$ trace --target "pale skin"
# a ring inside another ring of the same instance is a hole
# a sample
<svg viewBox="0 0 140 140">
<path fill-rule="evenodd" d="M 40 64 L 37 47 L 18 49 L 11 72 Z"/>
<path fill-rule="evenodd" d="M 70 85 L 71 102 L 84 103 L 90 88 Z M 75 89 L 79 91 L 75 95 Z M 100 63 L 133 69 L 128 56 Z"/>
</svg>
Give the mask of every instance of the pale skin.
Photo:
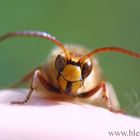
<svg viewBox="0 0 140 140">
<path fill-rule="evenodd" d="M 0 113 L 1 111 L 0 120 L 0 139 L 7 140 L 15 139 L 26 140 L 30 140 L 32 139 L 37 140 L 39 139 L 44 140 L 48 139 L 50 140 L 59 139 L 63 140 L 68 139 L 68 140 L 75 139 L 73 140 L 81 139 L 79 140 L 106 139 L 112 139 L 112 137 L 116 139 L 121 139 L 119 138 L 128 139 L 139 139 L 139 135 L 138 133 L 140 129 L 140 119 L 130 116 L 125 115 L 118 113 L 113 113 L 103 108 L 95 106 L 91 106 L 86 104 L 81 105 L 77 105 L 72 103 L 55 101 L 44 98 L 36 97 L 37 93 L 33 93 L 31 100 L 24 105 L 10 105 L 10 100 L 18 100 L 23 99 L 27 91 L 20 90 L 19 88 L 15 90 L 0 90 Z M 134 134 L 130 134 L 130 136 L 110 136 L 108 131 L 117 131 L 121 132 L 126 131 L 129 135 L 129 130 L 137 132 L 138 137 Z"/>
</svg>

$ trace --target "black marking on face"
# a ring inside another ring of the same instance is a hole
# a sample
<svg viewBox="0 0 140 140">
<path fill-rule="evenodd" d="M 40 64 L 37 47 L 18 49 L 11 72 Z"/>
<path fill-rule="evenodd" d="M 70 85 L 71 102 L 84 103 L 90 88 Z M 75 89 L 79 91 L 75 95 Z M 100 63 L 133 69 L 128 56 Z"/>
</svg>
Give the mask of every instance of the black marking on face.
<svg viewBox="0 0 140 140">
<path fill-rule="evenodd" d="M 71 61 L 67 61 L 67 65 L 68 64 L 79 66 L 82 65 L 78 62 L 73 61 L 69 60 Z"/>
<path fill-rule="evenodd" d="M 68 81 L 67 84 L 65 91 L 66 93 L 70 93 L 71 91 L 72 86 L 72 82 Z"/>
</svg>

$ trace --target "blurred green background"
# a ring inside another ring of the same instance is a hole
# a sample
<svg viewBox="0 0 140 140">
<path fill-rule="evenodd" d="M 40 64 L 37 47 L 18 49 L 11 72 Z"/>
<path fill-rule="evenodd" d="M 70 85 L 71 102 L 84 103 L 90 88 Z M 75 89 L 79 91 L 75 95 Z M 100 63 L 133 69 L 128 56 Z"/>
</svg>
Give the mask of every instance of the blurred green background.
<svg viewBox="0 0 140 140">
<path fill-rule="evenodd" d="M 68 43 L 81 44 L 92 50 L 100 47 L 113 45 L 132 50 L 140 53 L 140 0 L 69 0 L 71 1 L 63 0 L 23 0 L 25 1 L 17 0 L 0 0 L 0 35 L 10 31 L 27 30 L 29 29 L 36 30 L 46 31 L 54 35 L 64 43 Z M 18 80 L 26 73 L 37 66 L 45 60 L 47 55 L 53 47 L 52 48 L 53 44 L 48 41 L 34 38 L 14 38 L 0 43 L 0 87 L 7 85 L 14 82 Z M 98 55 L 98 57 L 107 79 L 113 84 L 116 91 L 122 107 L 126 110 L 131 114 L 135 115 L 140 116 L 140 59 L 137 59 L 124 55 L 112 53 L 106 53 L 104 54 Z"/>
</svg>

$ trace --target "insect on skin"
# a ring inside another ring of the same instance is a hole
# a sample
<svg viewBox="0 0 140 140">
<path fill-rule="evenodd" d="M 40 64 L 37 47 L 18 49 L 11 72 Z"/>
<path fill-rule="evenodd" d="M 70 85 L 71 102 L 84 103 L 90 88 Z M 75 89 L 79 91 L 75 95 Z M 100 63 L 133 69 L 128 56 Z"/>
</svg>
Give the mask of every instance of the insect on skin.
<svg viewBox="0 0 140 140">
<path fill-rule="evenodd" d="M 115 112 L 121 112 L 121 110 L 120 109 L 116 110 L 112 105 L 113 101 L 110 95 L 111 93 L 108 92 L 106 82 L 102 75 L 99 65 L 95 63 L 96 59 L 94 56 L 99 53 L 111 52 L 115 52 L 119 53 L 126 54 L 133 57 L 140 58 L 140 54 L 135 52 L 130 51 L 122 48 L 114 47 L 105 47 L 96 49 L 88 53 L 83 49 L 78 46 L 72 45 L 64 45 L 58 40 L 53 36 L 46 32 L 34 31 L 23 31 L 21 32 L 10 32 L 0 37 L 0 41 L 2 41 L 9 38 L 23 36 L 37 37 L 47 39 L 54 43 L 58 48 L 54 51 L 52 56 L 45 65 L 39 66 L 39 67 L 32 71 L 24 77 L 17 83 L 17 87 L 21 83 L 29 81 L 31 78 L 32 80 L 29 92 L 25 100 L 21 101 L 15 101 L 11 103 L 14 104 L 23 104 L 27 102 L 30 98 L 33 91 L 38 89 L 38 84 L 40 80 L 40 82 L 46 90 L 57 93 L 63 97 L 63 95 L 74 98 L 85 99 L 89 99 L 93 96 L 101 89 L 102 89 L 102 96 L 105 102 L 105 105 L 108 110 Z M 118 99 L 113 98 L 116 100 Z"/>
</svg>

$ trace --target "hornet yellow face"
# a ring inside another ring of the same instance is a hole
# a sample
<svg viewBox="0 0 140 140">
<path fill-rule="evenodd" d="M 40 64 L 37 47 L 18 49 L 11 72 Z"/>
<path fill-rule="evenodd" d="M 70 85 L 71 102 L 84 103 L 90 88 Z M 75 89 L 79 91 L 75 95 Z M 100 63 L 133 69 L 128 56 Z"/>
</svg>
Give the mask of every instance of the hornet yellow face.
<svg viewBox="0 0 140 140">
<path fill-rule="evenodd" d="M 66 55 L 59 54 L 56 59 L 55 62 L 55 66 L 58 73 L 57 79 L 60 87 L 65 93 L 72 94 L 74 95 L 77 91 L 83 84 L 84 83 L 84 79 L 91 73 L 92 67 L 92 63 L 90 59 L 88 58 L 84 60 L 86 61 L 80 62 L 79 60 L 80 58 L 72 56 L 70 60 L 66 60 L 68 59 L 64 56 Z"/>
</svg>

